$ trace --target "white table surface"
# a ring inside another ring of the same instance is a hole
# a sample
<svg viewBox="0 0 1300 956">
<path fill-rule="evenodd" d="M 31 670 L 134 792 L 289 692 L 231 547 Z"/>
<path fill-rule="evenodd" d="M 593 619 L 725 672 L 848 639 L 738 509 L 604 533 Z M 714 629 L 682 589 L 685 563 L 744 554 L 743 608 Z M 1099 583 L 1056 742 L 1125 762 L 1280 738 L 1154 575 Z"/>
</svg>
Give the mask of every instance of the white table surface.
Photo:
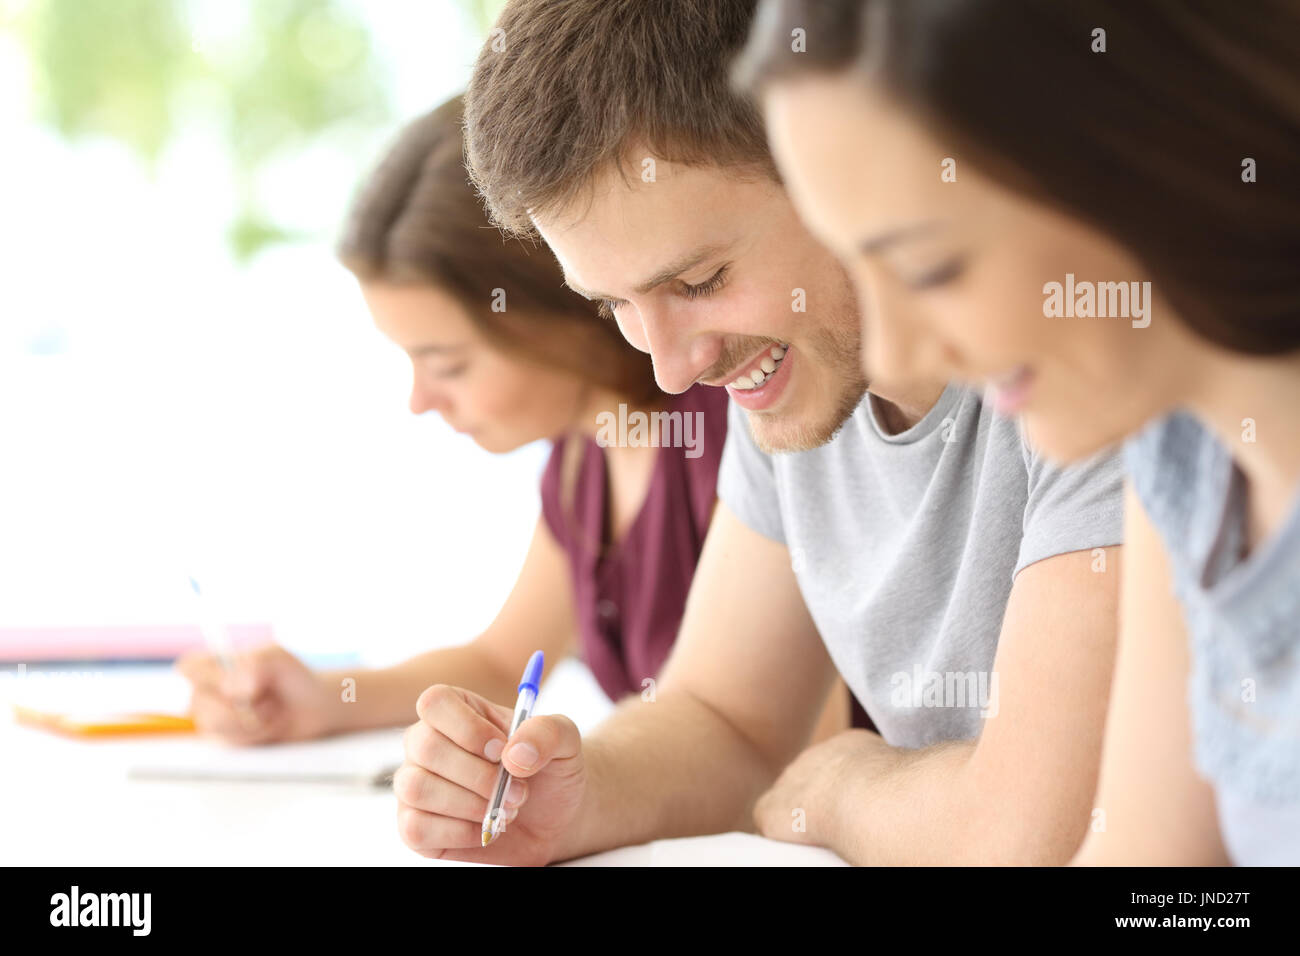
<svg viewBox="0 0 1300 956">
<path fill-rule="evenodd" d="M 459 865 L 425 859 L 402 845 L 396 830 L 395 801 L 391 791 L 357 786 L 310 783 L 229 782 L 131 779 L 129 770 L 143 766 L 194 763 L 191 748 L 213 746 L 187 735 L 93 740 L 69 739 L 14 723 L 10 704 L 17 698 L 31 704 L 60 695 L 26 681 L 0 681 L 0 865 L 102 866 L 239 865 Z M 768 840 L 751 834 L 731 833 L 620 848 L 564 864 L 635 866 L 686 865 L 846 865 L 829 850 Z M 400 752 L 401 731 L 368 735 L 381 759 Z M 97 692 L 131 684 L 139 676 L 109 675 Z M 155 676 L 150 690 L 183 697 L 183 685 L 159 685 Z"/>
</svg>

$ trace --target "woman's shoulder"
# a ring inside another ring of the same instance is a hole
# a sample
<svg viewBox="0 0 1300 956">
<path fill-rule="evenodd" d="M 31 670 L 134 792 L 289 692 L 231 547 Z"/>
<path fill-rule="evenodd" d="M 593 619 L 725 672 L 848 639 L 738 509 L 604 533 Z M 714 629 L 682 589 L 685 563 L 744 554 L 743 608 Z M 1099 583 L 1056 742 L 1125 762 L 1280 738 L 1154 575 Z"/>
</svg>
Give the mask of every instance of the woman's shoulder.
<svg viewBox="0 0 1300 956">
<path fill-rule="evenodd" d="M 697 384 L 672 398 L 671 405 L 673 410 L 696 413 L 702 425 L 702 433 L 710 445 L 716 445 L 716 457 L 720 457 L 722 444 L 727 432 L 730 401 L 725 388 Z"/>
<path fill-rule="evenodd" d="M 729 398 L 724 388 L 696 384 L 682 393 L 672 396 L 668 404 L 670 412 L 680 412 L 691 417 L 691 423 L 682 422 L 683 448 L 661 449 L 670 452 L 664 476 L 673 475 L 668 484 L 689 498 L 691 521 L 706 527 L 713 512 L 719 468 L 727 435 Z"/>
<path fill-rule="evenodd" d="M 588 499 L 593 495 L 603 495 L 603 484 L 598 479 L 602 461 L 602 451 L 589 436 L 576 433 L 566 433 L 553 438 L 551 452 L 543 470 L 540 482 L 541 512 L 552 532 L 561 543 L 568 542 L 575 513 L 584 514 L 588 511 Z"/>
<path fill-rule="evenodd" d="M 720 460 L 723 446 L 727 434 L 730 400 L 725 388 L 697 384 L 673 397 L 670 402 L 670 411 L 680 411 L 694 416 L 696 421 L 696 431 L 704 459 L 715 464 Z"/>
<path fill-rule="evenodd" d="M 1231 456 L 1212 433 L 1192 414 L 1179 410 L 1154 421 L 1127 442 L 1124 449 L 1124 462 L 1135 492 L 1151 520 L 1167 541 L 1183 540 L 1195 523 L 1214 519 L 1218 511 L 1213 507 L 1226 491 L 1222 481 L 1231 465 Z"/>
</svg>

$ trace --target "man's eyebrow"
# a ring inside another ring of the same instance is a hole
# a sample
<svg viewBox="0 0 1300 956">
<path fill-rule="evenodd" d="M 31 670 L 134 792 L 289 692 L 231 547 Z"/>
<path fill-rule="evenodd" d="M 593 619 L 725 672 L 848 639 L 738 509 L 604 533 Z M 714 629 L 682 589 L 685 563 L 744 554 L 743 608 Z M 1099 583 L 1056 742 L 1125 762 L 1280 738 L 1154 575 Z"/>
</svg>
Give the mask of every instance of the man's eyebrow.
<svg viewBox="0 0 1300 956">
<path fill-rule="evenodd" d="M 660 269 L 650 277 L 633 288 L 637 294 L 645 294 L 687 272 L 731 247 L 732 242 L 712 242 L 682 256 Z M 588 299 L 617 299 L 617 296 L 585 290 L 576 284 L 565 271 L 565 283 L 569 288 Z"/>
<path fill-rule="evenodd" d="M 858 251 L 863 254 L 872 254 L 881 252 L 891 246 L 907 240 L 932 233 L 945 224 L 938 220 L 931 220 L 890 229 L 876 235 L 860 240 L 857 244 Z"/>
</svg>

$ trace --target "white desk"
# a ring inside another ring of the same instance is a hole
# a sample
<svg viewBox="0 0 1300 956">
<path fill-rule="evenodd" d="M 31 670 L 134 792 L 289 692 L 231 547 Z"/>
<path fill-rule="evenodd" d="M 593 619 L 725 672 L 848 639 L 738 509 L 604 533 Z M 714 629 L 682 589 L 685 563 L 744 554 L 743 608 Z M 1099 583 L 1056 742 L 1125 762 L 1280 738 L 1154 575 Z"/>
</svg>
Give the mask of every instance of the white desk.
<svg viewBox="0 0 1300 956">
<path fill-rule="evenodd" d="M 13 723 L 10 706 L 16 681 L 0 681 L 0 864 L 69 866 L 268 865 L 457 865 L 424 859 L 402 845 L 396 831 L 395 803 L 391 791 L 355 786 L 303 783 L 249 783 L 129 780 L 129 767 L 164 762 L 179 749 L 201 744 L 185 736 L 88 741 L 68 739 Z M 662 841 L 602 853 L 564 865 L 845 865 L 830 851 L 767 840 L 750 834 L 732 834 Z M 400 731 L 394 731 L 383 746 L 400 757 Z M 136 678 L 111 676 L 102 680 L 125 684 Z M 167 692 L 184 695 L 183 685 Z"/>
</svg>

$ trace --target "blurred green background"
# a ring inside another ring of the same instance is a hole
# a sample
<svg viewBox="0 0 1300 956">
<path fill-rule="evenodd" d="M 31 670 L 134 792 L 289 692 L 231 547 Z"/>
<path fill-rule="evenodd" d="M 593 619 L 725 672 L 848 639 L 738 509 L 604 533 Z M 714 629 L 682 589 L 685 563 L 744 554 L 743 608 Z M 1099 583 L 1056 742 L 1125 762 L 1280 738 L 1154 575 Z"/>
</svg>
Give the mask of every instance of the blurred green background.
<svg viewBox="0 0 1300 956">
<path fill-rule="evenodd" d="M 30 67 L 33 116 L 70 141 L 103 136 L 123 143 L 150 169 L 187 126 L 208 126 L 219 131 L 237 189 L 237 201 L 224 228 L 232 254 L 243 262 L 271 243 L 311 235 L 310 227 L 274 214 L 259 194 L 260 175 L 273 160 L 322 143 L 353 151 L 373 141 L 375 131 L 391 127 L 400 116 L 392 77 L 376 44 L 375 9 L 396 17 L 404 6 L 450 5 L 484 37 L 505 0 L 410 0 L 362 5 L 341 0 L 35 0 L 5 4 L 2 28 L 14 34 L 26 50 Z"/>
</svg>

